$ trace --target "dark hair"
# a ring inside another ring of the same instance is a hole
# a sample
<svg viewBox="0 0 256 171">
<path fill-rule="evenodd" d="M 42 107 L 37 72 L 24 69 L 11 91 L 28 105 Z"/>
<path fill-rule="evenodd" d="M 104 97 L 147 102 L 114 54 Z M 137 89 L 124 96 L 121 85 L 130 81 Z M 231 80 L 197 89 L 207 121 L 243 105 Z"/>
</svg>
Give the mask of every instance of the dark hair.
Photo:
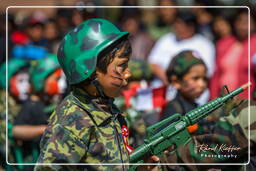
<svg viewBox="0 0 256 171">
<path fill-rule="evenodd" d="M 237 39 L 241 39 L 239 37 L 239 33 L 237 32 L 235 28 L 236 28 L 235 25 L 235 24 L 238 20 L 240 16 L 244 15 L 248 15 L 249 13 L 248 9 L 246 8 L 242 8 L 240 9 L 239 9 L 233 17 L 233 21 L 231 22 L 232 24 L 231 25 L 233 30 L 232 30 L 234 35 L 235 35 Z"/>
<path fill-rule="evenodd" d="M 116 56 L 116 54 L 119 50 L 124 49 L 123 53 L 119 56 L 117 57 L 122 57 L 127 58 L 131 55 L 132 51 L 131 45 L 127 36 L 124 36 L 126 37 L 120 39 L 120 40 L 115 42 L 111 45 L 102 51 L 99 55 L 97 59 L 97 70 L 98 68 L 101 72 L 105 73 L 107 72 L 107 68 L 109 64 L 113 61 Z"/>
<path fill-rule="evenodd" d="M 195 29 L 196 31 L 197 29 L 197 24 L 196 17 L 192 12 L 186 11 L 181 11 L 183 12 L 178 12 L 176 17 L 175 21 L 180 20 L 182 21 L 187 25 L 193 26 Z"/>
</svg>

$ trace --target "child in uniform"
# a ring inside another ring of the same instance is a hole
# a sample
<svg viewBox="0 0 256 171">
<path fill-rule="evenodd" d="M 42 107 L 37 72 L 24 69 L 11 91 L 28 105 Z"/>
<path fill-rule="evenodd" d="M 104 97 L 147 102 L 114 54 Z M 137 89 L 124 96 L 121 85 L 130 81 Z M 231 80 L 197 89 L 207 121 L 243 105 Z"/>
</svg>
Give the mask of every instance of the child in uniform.
<svg viewBox="0 0 256 171">
<path fill-rule="evenodd" d="M 202 59 L 197 56 L 196 52 L 187 50 L 181 52 L 175 56 L 169 65 L 168 69 L 167 69 L 166 73 L 169 83 L 173 85 L 177 89 L 177 93 L 175 98 L 167 104 L 165 108 L 161 119 L 163 120 L 176 113 L 184 114 L 198 107 L 195 101 L 195 99 L 199 97 L 204 91 L 207 87 L 208 82 L 206 77 L 207 69 L 205 64 Z M 198 126 L 197 124 L 194 125 L 188 128 L 190 132 L 196 131 Z"/>
<path fill-rule="evenodd" d="M 62 41 L 58 51 L 58 59 L 61 66 L 72 89 L 70 93 L 54 111 L 49 120 L 48 126 L 41 141 L 41 152 L 37 163 L 93 163 L 99 165 L 38 165 L 35 170 L 124 170 L 128 170 L 128 165 L 123 165 L 129 161 L 129 155 L 127 147 L 121 133 L 127 129 L 124 117 L 113 103 L 113 98 L 119 96 L 121 92 L 127 84 L 127 80 L 131 75 L 128 67 L 128 63 L 131 53 L 131 46 L 128 39 L 129 32 L 122 32 L 107 20 L 97 18 L 88 20 L 82 23 L 67 34 Z M 160 159 L 153 155 L 152 160 L 157 161 Z M 102 164 L 107 164 L 114 163 L 110 166 Z M 122 165 L 113 165 L 120 162 Z"/>
</svg>

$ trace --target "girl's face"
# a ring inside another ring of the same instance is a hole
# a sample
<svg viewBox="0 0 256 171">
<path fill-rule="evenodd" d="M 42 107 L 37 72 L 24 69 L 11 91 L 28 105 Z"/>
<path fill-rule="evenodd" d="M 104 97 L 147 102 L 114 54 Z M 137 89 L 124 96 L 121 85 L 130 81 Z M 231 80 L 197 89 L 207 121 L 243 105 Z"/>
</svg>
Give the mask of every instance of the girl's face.
<svg viewBox="0 0 256 171">
<path fill-rule="evenodd" d="M 239 15 L 235 22 L 235 32 L 236 32 L 239 39 L 242 40 L 246 40 L 248 37 L 248 15 L 245 13 L 243 13 Z"/>
<path fill-rule="evenodd" d="M 128 67 L 129 57 L 122 57 L 121 55 L 123 50 L 121 50 L 116 53 L 117 58 L 116 56 L 113 61 L 108 65 L 106 73 L 103 73 L 97 70 L 96 75 L 102 87 L 104 92 L 108 97 L 112 97 L 112 98 L 120 96 L 123 89 L 127 86 L 128 82 L 127 80 L 131 75 L 130 71 Z"/>
<path fill-rule="evenodd" d="M 24 100 L 28 98 L 28 94 L 29 94 L 31 89 L 29 81 L 29 76 L 28 72 L 22 72 L 15 74 L 10 80 L 10 90 L 11 94 L 21 100 Z"/>
<path fill-rule="evenodd" d="M 226 20 L 222 17 L 217 17 L 214 22 L 213 24 L 213 28 L 214 30 L 218 35 L 218 36 L 222 37 L 230 35 L 232 31 L 231 28 L 231 27 L 227 20 Z"/>
<path fill-rule="evenodd" d="M 205 66 L 202 64 L 199 64 L 192 66 L 187 74 L 184 75 L 182 80 L 180 81 L 179 82 L 179 88 L 178 88 L 184 98 L 191 100 L 193 100 L 199 97 L 207 87 L 207 83 L 206 70 Z"/>
</svg>

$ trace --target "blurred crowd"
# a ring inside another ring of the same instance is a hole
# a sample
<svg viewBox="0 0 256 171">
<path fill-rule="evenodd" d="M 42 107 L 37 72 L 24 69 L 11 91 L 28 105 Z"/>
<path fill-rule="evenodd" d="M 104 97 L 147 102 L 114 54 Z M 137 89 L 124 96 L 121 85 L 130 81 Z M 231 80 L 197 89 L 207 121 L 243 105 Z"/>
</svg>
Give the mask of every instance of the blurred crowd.
<svg viewBox="0 0 256 171">
<path fill-rule="evenodd" d="M 233 90 L 250 80 L 252 84 L 251 90 L 238 96 L 244 99 L 256 99 L 255 83 L 256 79 L 256 36 L 255 17 L 253 12 L 248 18 L 248 8 L 175 8 L 163 7 L 181 5 L 174 0 L 159 0 L 154 4 L 163 8 L 82 8 L 77 5 L 106 5 L 85 1 L 76 1 L 77 8 L 54 8 L 54 15 L 49 16 L 40 9 L 28 16 L 22 16 L 17 12 L 8 14 L 8 54 L 6 58 L 6 27 L 4 21 L 5 16 L 1 16 L 0 25 L 0 89 L 1 135 L 0 139 L 1 165 L 8 170 L 32 170 L 33 166 L 18 165 L 14 167 L 5 165 L 5 135 L 2 130 L 8 128 L 8 152 L 9 162 L 18 163 L 32 163 L 36 162 L 39 150 L 40 138 L 47 124 L 47 120 L 56 106 L 70 90 L 68 84 L 56 58 L 60 42 L 67 32 L 87 19 L 95 17 L 104 18 L 113 22 L 122 30 L 130 33 L 130 40 L 132 47 L 132 55 L 129 65 L 132 75 L 129 85 L 121 97 L 117 98 L 115 102 L 119 108 L 127 113 L 127 119 L 131 134 L 130 144 L 135 147 L 142 143 L 144 138 L 147 127 L 175 113 L 185 113 L 223 94 L 223 85 L 227 85 L 228 89 Z M 221 115 L 221 113 L 205 121 L 188 129 L 193 134 L 201 134 L 212 129 L 213 124 Z M 103 1 L 109 5 L 141 5 L 135 1 Z M 8 124 L 5 126 L 6 108 L 6 90 L 8 90 Z M 195 0 L 193 5 L 207 5 L 207 1 Z M 7 84 L 6 82 L 6 59 L 8 60 Z"/>
</svg>

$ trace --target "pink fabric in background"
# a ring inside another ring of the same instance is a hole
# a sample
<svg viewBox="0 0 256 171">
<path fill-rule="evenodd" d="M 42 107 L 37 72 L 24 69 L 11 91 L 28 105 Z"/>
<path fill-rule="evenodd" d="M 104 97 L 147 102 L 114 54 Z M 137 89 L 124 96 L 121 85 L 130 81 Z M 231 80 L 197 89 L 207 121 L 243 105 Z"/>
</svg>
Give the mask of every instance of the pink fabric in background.
<svg viewBox="0 0 256 171">
<path fill-rule="evenodd" d="M 248 82 L 249 81 L 248 72 L 248 61 L 250 57 L 250 67 L 251 65 L 250 72 L 251 72 L 250 76 L 250 80 L 252 84 L 250 92 L 252 96 L 252 92 L 255 87 L 255 78 L 253 74 L 253 70 L 252 59 L 253 56 L 256 52 L 256 36 L 255 34 L 250 37 L 251 44 L 250 55 L 248 58 L 248 39 L 242 42 L 238 42 L 234 36 L 225 37 L 217 42 L 216 47 L 216 66 L 214 74 L 210 82 L 210 99 L 213 99 L 219 96 L 221 89 L 224 84 L 228 85 L 229 89 L 232 90 Z M 248 98 L 248 91 L 239 94 L 240 98 Z"/>
</svg>

